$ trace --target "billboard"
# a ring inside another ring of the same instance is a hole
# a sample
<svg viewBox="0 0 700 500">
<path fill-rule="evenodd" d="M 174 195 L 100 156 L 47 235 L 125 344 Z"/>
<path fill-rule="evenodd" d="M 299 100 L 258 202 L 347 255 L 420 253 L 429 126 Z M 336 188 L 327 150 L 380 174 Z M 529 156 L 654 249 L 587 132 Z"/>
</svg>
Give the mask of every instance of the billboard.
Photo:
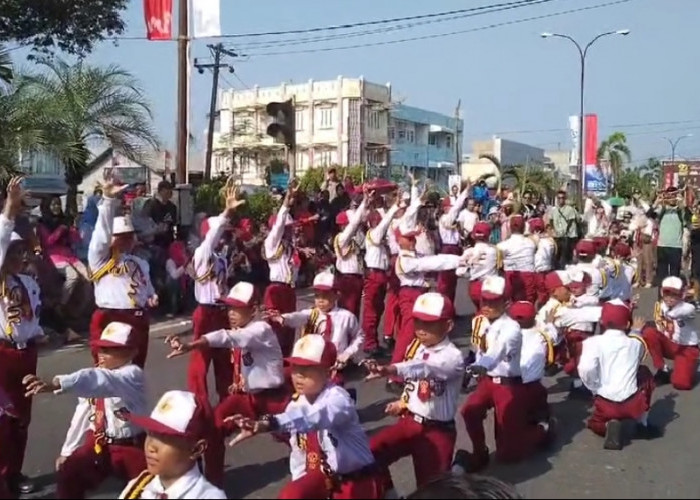
<svg viewBox="0 0 700 500">
<path fill-rule="evenodd" d="M 681 188 L 689 185 L 696 189 L 700 188 L 700 160 L 693 160 L 689 161 L 661 161 L 663 174 L 662 187 L 665 189 L 673 186 Z"/>
</svg>

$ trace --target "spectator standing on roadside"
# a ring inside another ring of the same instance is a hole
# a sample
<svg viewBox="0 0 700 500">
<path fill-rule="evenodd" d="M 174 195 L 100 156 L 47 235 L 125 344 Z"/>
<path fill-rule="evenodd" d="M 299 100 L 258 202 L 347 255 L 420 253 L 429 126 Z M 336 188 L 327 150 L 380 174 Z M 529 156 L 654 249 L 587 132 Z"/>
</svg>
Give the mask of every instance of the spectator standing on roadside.
<svg viewBox="0 0 700 500">
<path fill-rule="evenodd" d="M 555 206 L 550 209 L 550 220 L 554 230 L 554 237 L 556 241 L 558 252 L 557 260 L 558 262 L 557 269 L 564 269 L 566 265 L 572 262 L 574 246 L 579 236 L 578 231 L 579 214 L 573 206 L 567 204 L 567 193 L 563 189 L 557 192 Z"/>
</svg>

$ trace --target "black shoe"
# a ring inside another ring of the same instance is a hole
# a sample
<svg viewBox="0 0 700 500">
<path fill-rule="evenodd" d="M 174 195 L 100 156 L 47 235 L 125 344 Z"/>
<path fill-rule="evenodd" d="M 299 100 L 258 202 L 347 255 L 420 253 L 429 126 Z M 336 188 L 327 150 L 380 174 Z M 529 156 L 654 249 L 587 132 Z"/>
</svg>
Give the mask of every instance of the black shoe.
<svg viewBox="0 0 700 500">
<path fill-rule="evenodd" d="M 649 440 L 659 438 L 663 436 L 663 430 L 659 427 L 648 423 L 645 425 L 637 421 L 635 429 L 637 438 Z"/>
<path fill-rule="evenodd" d="M 461 389 L 461 393 L 466 395 L 469 391 L 472 378 L 473 378 L 472 375 L 464 373 Z"/>
<path fill-rule="evenodd" d="M 346 390 L 355 404 L 357 403 L 357 390 L 354 388 L 347 388 Z"/>
<path fill-rule="evenodd" d="M 662 369 L 657 371 L 654 377 L 654 380 L 657 385 L 665 385 L 670 383 L 670 372 Z"/>
<path fill-rule="evenodd" d="M 388 355 L 385 349 L 380 346 L 377 347 L 369 351 L 365 351 L 368 358 L 373 359 L 382 359 L 387 357 Z"/>
<path fill-rule="evenodd" d="M 404 388 L 402 383 L 397 381 L 392 381 L 390 380 L 386 382 L 386 386 L 385 387 L 387 391 L 393 394 L 397 395 L 401 395 L 403 392 L 403 388 Z"/>
<path fill-rule="evenodd" d="M 579 386 L 575 386 L 573 381 L 570 386 L 569 393 L 569 398 L 576 399 L 588 399 L 592 397 L 592 393 L 583 385 Z"/>
<path fill-rule="evenodd" d="M 622 445 L 622 422 L 619 420 L 611 420 L 606 423 L 606 430 L 605 439 L 604 443 L 603 448 L 607 450 L 621 450 L 623 446 Z"/>
<path fill-rule="evenodd" d="M 547 366 L 545 369 L 545 375 L 548 377 L 552 377 L 558 374 L 562 369 L 559 365 L 554 364 Z"/>
<path fill-rule="evenodd" d="M 487 448 L 484 453 L 478 456 L 468 452 L 466 450 L 460 449 L 456 453 L 452 463 L 452 471 L 459 473 L 475 473 L 485 469 L 489 462 L 489 451 Z"/>
<path fill-rule="evenodd" d="M 392 337 L 384 337 L 384 343 L 387 351 L 392 353 L 395 346 L 395 339 Z"/>
</svg>

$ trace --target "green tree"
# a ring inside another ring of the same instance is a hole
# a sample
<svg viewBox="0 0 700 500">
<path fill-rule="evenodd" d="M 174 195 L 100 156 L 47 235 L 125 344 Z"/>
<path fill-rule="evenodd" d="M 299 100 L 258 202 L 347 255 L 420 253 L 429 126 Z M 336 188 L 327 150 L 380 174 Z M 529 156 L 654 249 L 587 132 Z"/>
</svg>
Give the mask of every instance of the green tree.
<svg viewBox="0 0 700 500">
<path fill-rule="evenodd" d="M 108 143 L 112 148 L 131 160 L 142 161 L 144 153 L 150 148 L 156 148 L 158 143 L 152 124 L 152 115 L 148 103 L 135 78 L 128 72 L 116 66 L 96 67 L 80 62 L 72 66 L 61 59 L 51 60 L 42 60 L 39 64 L 44 71 L 36 71 L 23 75 L 21 85 L 17 90 L 21 97 L 40 104 L 45 111 L 45 125 L 49 128 L 48 143 L 56 145 L 68 145 L 72 147 L 71 153 L 62 156 L 66 170 L 66 181 L 69 187 L 66 205 L 70 213 L 77 213 L 77 188 L 86 173 L 90 155 L 88 146 L 96 142 Z"/>
<path fill-rule="evenodd" d="M 658 184 L 661 178 L 662 172 L 662 166 L 660 161 L 656 158 L 651 157 L 643 165 L 639 166 L 639 175 L 644 179 L 651 184 L 656 183 Z"/>
<path fill-rule="evenodd" d="M 13 42 L 32 47 L 34 53 L 50 53 L 57 50 L 80 56 L 90 53 L 96 44 L 110 37 L 123 34 L 126 26 L 121 16 L 129 5 L 129 0 L 0 0 L 0 42 Z"/>
<path fill-rule="evenodd" d="M 597 162 L 599 167 L 603 161 L 607 161 L 609 165 L 611 178 L 615 185 L 622 172 L 625 164 L 631 161 L 631 153 L 627 143 L 625 133 L 617 131 L 612 133 L 609 137 L 601 142 L 597 152 Z"/>
<path fill-rule="evenodd" d="M 558 186 L 557 180 L 553 172 L 540 166 L 527 165 L 505 166 L 501 171 L 501 176 L 504 183 L 510 180 L 514 182 L 514 191 L 518 194 L 519 198 L 527 191 L 534 193 L 550 200 Z"/>
<path fill-rule="evenodd" d="M 0 89 L 8 87 L 12 83 L 13 77 L 13 67 L 11 58 L 9 52 L 5 47 L 0 45 Z"/>
<path fill-rule="evenodd" d="M 308 194 L 318 192 L 325 178 L 326 173 L 326 169 L 318 167 L 309 167 L 304 173 L 299 180 L 299 189 Z"/>
</svg>

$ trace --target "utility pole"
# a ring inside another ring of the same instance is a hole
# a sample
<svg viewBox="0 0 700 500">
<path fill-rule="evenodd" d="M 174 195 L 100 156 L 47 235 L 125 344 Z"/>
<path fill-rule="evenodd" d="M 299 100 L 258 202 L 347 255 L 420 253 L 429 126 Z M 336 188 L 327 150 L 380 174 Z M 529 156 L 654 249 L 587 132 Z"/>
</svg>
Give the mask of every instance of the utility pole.
<svg viewBox="0 0 700 500">
<path fill-rule="evenodd" d="M 455 129 L 455 174 L 461 175 L 461 151 L 462 133 L 460 121 L 461 117 L 461 99 L 459 99 L 455 111 L 455 118 L 456 122 Z"/>
<path fill-rule="evenodd" d="M 177 97 L 177 178 L 180 183 L 187 183 L 187 173 L 189 130 L 188 116 L 189 92 L 189 64 L 188 60 L 189 44 L 189 29 L 188 0 L 179 0 L 178 7 L 179 26 L 178 29 L 178 72 Z"/>
<path fill-rule="evenodd" d="M 202 75 L 205 69 L 212 69 L 213 74 L 208 126 L 207 145 L 205 161 L 204 179 L 208 181 L 211 177 L 211 173 L 213 150 L 213 139 L 216 114 L 217 97 L 218 93 L 219 72 L 221 68 L 228 68 L 230 73 L 234 73 L 234 67 L 226 63 L 221 63 L 222 55 L 227 55 L 231 57 L 237 57 L 237 53 L 225 49 L 223 45 L 221 43 L 214 45 L 208 45 L 208 47 L 213 53 L 213 63 L 202 63 L 195 59 L 195 66 Z"/>
</svg>

